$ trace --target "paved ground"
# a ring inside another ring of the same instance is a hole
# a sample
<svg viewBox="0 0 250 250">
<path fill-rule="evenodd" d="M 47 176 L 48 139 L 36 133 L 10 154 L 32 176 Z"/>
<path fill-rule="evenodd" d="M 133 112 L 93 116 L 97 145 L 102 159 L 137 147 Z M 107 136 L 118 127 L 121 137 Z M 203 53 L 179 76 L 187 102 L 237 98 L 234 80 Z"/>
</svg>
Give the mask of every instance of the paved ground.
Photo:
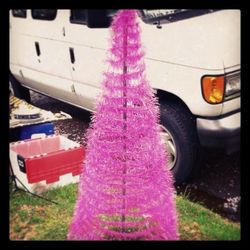
<svg viewBox="0 0 250 250">
<path fill-rule="evenodd" d="M 240 220 L 240 152 L 233 154 L 229 156 L 220 151 L 214 150 L 204 150 L 202 158 L 203 158 L 202 167 L 200 172 L 196 178 L 180 186 L 176 187 L 178 193 L 183 193 L 192 200 L 202 203 L 209 208 L 232 220 L 239 222 Z M 41 108 L 55 112 L 63 111 L 71 115 L 74 119 L 56 122 L 55 123 L 55 128 L 56 132 L 64 135 L 71 139 L 85 145 L 85 139 L 84 135 L 90 120 L 90 113 L 83 110 L 53 99 L 41 95 L 31 91 L 32 104 Z"/>
</svg>

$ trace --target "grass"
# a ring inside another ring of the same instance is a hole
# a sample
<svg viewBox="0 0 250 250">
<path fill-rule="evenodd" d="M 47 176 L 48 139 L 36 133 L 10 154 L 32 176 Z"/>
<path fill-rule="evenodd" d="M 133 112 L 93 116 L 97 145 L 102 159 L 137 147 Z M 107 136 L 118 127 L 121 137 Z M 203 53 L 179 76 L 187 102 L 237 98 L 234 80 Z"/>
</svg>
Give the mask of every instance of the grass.
<svg viewBox="0 0 250 250">
<path fill-rule="evenodd" d="M 58 203 L 58 205 L 46 201 L 21 191 L 16 192 L 11 195 L 10 204 L 10 240 L 18 240 L 22 239 L 27 240 L 66 240 L 67 231 L 73 212 L 77 191 L 77 187 L 74 183 L 65 187 L 56 189 L 44 193 L 41 195 Z"/>
<path fill-rule="evenodd" d="M 77 184 L 70 184 L 70 185 L 43 193 L 43 196 L 60 204 L 57 205 L 35 197 L 25 192 L 19 191 L 12 194 L 10 200 L 10 240 L 66 240 L 67 232 L 73 213 L 77 192 Z M 176 201 L 177 207 L 179 214 L 179 229 L 181 240 L 240 240 L 240 225 L 223 218 L 207 209 L 199 204 L 191 202 L 182 196 L 177 196 Z"/>
<path fill-rule="evenodd" d="M 184 197 L 178 196 L 176 200 L 177 207 L 179 212 L 179 230 L 181 237 L 181 239 L 186 240 L 240 240 L 240 226 L 238 223 L 234 223 L 228 220 L 223 218 L 217 214 L 211 211 L 199 204 L 191 202 Z"/>
</svg>

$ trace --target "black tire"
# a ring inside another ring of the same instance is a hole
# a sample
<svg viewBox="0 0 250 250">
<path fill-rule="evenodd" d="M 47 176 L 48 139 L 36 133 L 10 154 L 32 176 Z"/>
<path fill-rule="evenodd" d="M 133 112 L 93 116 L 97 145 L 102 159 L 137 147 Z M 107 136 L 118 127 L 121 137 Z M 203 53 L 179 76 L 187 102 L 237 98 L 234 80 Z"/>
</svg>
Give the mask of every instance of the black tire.
<svg viewBox="0 0 250 250">
<path fill-rule="evenodd" d="M 175 163 L 171 170 L 173 173 L 175 179 L 175 183 L 179 184 L 185 181 L 192 176 L 196 176 L 195 175 L 199 169 L 200 153 L 200 147 L 199 140 L 196 129 L 196 121 L 188 109 L 178 100 L 169 100 L 167 101 L 162 98 L 160 101 L 160 112 L 161 124 L 168 130 L 172 137 L 176 148 L 177 155 Z"/>
<path fill-rule="evenodd" d="M 12 88 L 13 93 L 11 94 L 15 94 L 13 95 L 28 102 L 30 102 L 31 98 L 30 100 L 30 94 L 29 89 L 28 89 L 24 87 L 16 80 L 12 74 L 10 74 L 9 77 L 10 90 Z M 11 90 L 10 91 L 11 93 Z"/>
</svg>

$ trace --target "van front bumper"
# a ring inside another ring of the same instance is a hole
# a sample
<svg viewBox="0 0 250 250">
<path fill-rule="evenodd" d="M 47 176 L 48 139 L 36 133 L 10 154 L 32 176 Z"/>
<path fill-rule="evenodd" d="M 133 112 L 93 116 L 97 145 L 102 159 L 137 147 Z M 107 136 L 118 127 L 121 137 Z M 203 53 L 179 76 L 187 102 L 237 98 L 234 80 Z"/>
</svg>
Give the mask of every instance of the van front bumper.
<svg viewBox="0 0 250 250">
<path fill-rule="evenodd" d="M 236 151 L 240 150 L 240 128 L 241 124 L 240 117 L 241 113 L 239 112 L 220 118 L 213 119 L 205 118 L 200 118 L 202 117 L 197 118 L 197 129 L 200 141 L 201 146 L 208 147 L 221 148 L 225 149 L 228 154 L 232 153 Z"/>
</svg>

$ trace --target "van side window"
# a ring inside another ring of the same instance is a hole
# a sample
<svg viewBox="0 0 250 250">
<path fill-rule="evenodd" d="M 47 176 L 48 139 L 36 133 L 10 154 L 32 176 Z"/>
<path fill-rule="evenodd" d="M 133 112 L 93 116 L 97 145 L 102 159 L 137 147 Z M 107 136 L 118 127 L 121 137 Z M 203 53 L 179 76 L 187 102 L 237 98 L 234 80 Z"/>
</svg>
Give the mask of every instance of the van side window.
<svg viewBox="0 0 250 250">
<path fill-rule="evenodd" d="M 70 21 L 71 23 L 82 24 L 86 24 L 87 22 L 87 17 L 86 19 L 87 13 L 88 12 L 84 9 L 72 9 L 71 12 L 70 17 Z"/>
<path fill-rule="evenodd" d="M 27 14 L 27 13 L 26 9 L 14 9 L 12 10 L 12 14 L 15 18 L 16 17 L 26 18 Z"/>
<path fill-rule="evenodd" d="M 220 10 L 220 9 L 169 9 L 144 9 L 139 11 L 139 14 L 141 18 L 145 23 L 150 24 L 160 24 L 158 23 L 165 24 L 170 22 L 174 22 L 194 17 L 214 12 Z"/>
<path fill-rule="evenodd" d="M 46 20 L 54 20 L 56 18 L 57 10 L 55 9 L 34 9 L 31 11 L 32 17 L 33 19 Z"/>
<path fill-rule="evenodd" d="M 73 9 L 71 10 L 70 21 L 71 23 L 82 24 L 86 25 L 90 28 L 105 28 L 109 27 L 113 17 L 119 9 Z"/>
</svg>

